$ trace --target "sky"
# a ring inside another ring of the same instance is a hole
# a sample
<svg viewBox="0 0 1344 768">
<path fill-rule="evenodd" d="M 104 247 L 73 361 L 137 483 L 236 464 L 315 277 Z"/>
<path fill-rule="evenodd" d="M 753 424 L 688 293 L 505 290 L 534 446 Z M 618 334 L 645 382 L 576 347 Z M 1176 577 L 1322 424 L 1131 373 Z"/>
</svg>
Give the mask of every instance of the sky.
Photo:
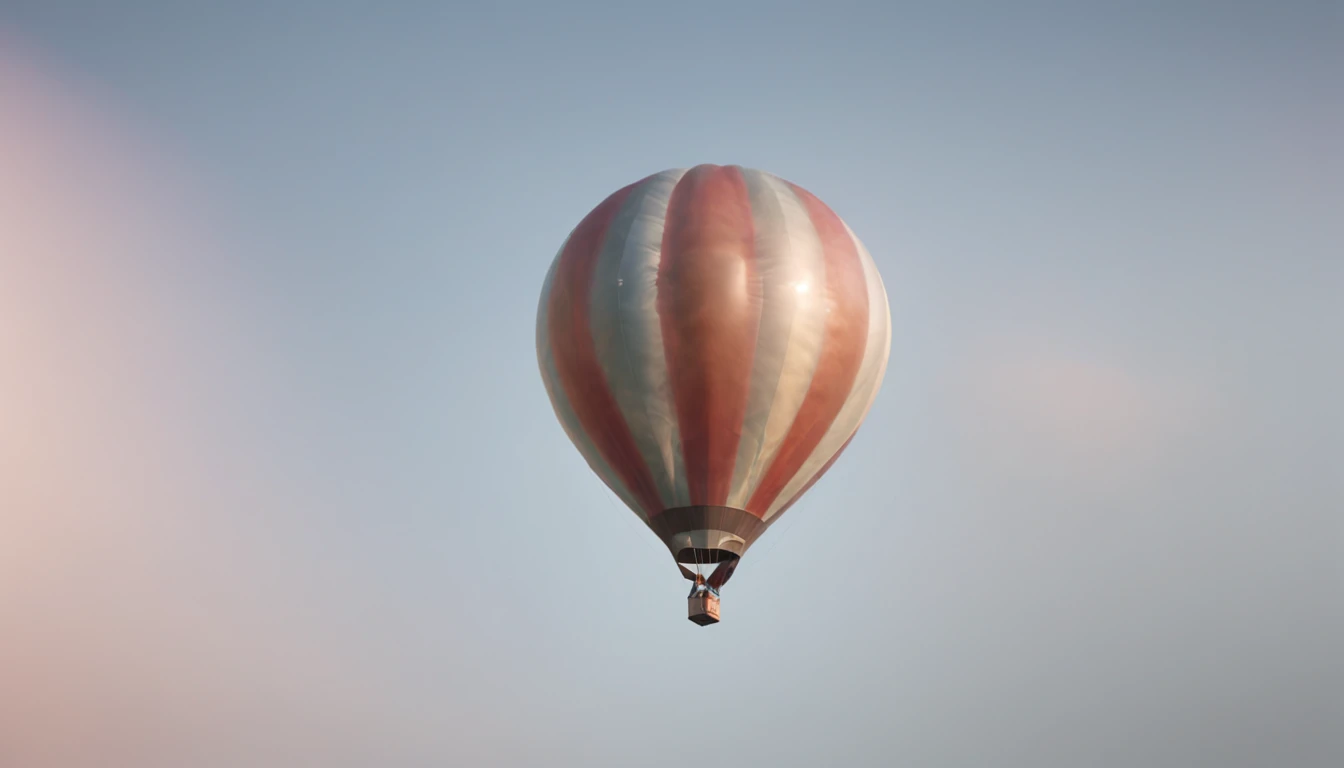
<svg viewBox="0 0 1344 768">
<path fill-rule="evenodd" d="M 1344 307 L 1343 14 L 1334 2 L 936 3 L 373 3 L 0 0 L 0 765 L 29 767 L 670 766 L 697 760 L 771 766 L 1332 766 L 1344 764 L 1344 472 Z M 892 304 L 893 342 L 886 383 L 845 457 L 751 551 L 724 592 L 722 624 L 703 629 L 685 620 L 686 585 L 657 541 L 588 470 L 554 418 L 536 367 L 534 319 L 544 273 L 570 229 L 607 194 L 649 173 L 707 162 L 762 168 L 808 188 L 844 217 L 875 258 Z"/>
</svg>

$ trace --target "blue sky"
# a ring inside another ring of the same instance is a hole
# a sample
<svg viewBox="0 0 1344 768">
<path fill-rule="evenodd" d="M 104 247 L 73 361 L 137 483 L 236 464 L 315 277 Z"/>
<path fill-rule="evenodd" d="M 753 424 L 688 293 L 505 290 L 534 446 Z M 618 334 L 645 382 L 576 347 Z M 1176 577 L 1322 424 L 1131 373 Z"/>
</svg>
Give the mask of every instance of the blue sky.
<svg viewBox="0 0 1344 768">
<path fill-rule="evenodd" d="M 85 570 L 58 584 L 43 566 L 71 556 L 47 533 L 7 618 L 40 638 L 51 603 L 100 617 L 47 662 L 136 669 L 95 682 L 34 673 L 36 719 L 139 765 L 674 765 L 693 758 L 775 765 L 1336 765 L 1340 756 L 1340 385 L 1341 99 L 1344 23 L 1331 3 L 568 3 L 460 4 L 60 2 L 0 4 L 0 28 L 42 81 L 109 122 L 70 118 L 75 143 L 123 134 L 150 192 L 104 202 L 166 223 L 182 209 L 202 234 L 119 250 L 91 240 L 68 254 L 83 271 L 40 278 L 11 262 L 12 288 L 42 306 L 114 283 L 124 292 L 73 327 L 16 314 L 43 345 L 91 350 L 68 397 L 110 409 L 99 372 L 134 366 L 122 394 L 140 409 L 129 434 L 177 436 L 118 443 L 113 425 L 28 434 L 107 447 L 51 482 L 91 489 L 67 519 L 128 539 L 115 557 L 90 544 Z M 608 193 L 648 173 L 707 161 L 759 167 L 808 187 L 844 217 L 875 256 L 892 302 L 894 342 L 886 383 L 860 436 L 823 482 L 753 549 L 724 595 L 724 624 L 701 630 L 684 619 L 684 584 L 656 539 L 593 478 L 553 418 L 536 367 L 533 332 L 541 279 L 569 229 Z M 143 503 L 120 506 L 96 484 L 118 451 L 169 462 L 191 476 L 170 488 L 147 472 Z M 38 415 L 64 407 L 42 369 L 14 374 Z M 9 506 L 33 527 L 50 518 L 36 491 Z M 136 516 L 161 546 L 141 551 L 117 515 Z M 10 174 L 6 192 L 28 196 L 33 175 Z M 5 113 L 36 122 L 33 103 L 14 100 Z M 95 600 L 83 583 L 120 586 Z M 108 657 L 106 632 L 127 642 Z"/>
</svg>

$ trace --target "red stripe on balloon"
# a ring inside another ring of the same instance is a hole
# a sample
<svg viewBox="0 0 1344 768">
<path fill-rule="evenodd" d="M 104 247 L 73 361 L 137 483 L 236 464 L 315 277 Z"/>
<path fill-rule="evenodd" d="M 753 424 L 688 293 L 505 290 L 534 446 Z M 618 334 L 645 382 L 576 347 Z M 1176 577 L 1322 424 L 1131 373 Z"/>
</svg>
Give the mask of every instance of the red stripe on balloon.
<svg viewBox="0 0 1344 768">
<path fill-rule="evenodd" d="M 673 190 L 667 212 L 657 284 L 657 300 L 666 357 L 681 439 L 691 505 L 725 505 L 728 497 L 747 404 L 751 372 L 761 313 L 762 294 L 755 268 L 755 234 L 747 185 L 739 167 L 702 165 L 688 171 Z"/>
<path fill-rule="evenodd" d="M 819 481 L 836 462 L 850 444 L 857 433 L 857 429 L 826 463 L 814 474 L 812 478 L 781 507 L 770 520 L 771 525 L 775 522 Z"/>
<path fill-rule="evenodd" d="M 789 185 L 805 208 L 822 244 L 826 278 L 823 295 L 828 307 L 820 357 L 807 394 L 772 462 L 746 505 L 747 511 L 762 517 L 819 445 L 850 396 L 863 359 L 867 340 L 869 320 L 868 291 L 863 267 L 857 247 L 841 219 L 814 195 L 795 185 Z"/>
<path fill-rule="evenodd" d="M 580 424 L 599 452 L 650 517 L 662 511 L 662 502 L 651 473 L 644 461 L 599 363 L 590 322 L 590 296 L 596 266 L 608 229 L 625 200 L 639 183 L 635 183 L 615 192 L 588 214 L 572 233 L 562 252 L 553 284 L 548 311 L 549 337 L 561 385 Z"/>
</svg>

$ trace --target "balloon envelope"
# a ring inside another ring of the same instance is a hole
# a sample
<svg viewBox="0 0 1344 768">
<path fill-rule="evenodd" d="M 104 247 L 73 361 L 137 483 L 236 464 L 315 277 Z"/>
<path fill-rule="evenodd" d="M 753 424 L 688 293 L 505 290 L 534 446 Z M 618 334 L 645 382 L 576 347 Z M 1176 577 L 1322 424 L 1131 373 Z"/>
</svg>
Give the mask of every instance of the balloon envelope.
<svg viewBox="0 0 1344 768">
<path fill-rule="evenodd" d="M 720 585 L 750 545 L 823 475 L 852 439 L 881 385 L 890 349 L 890 315 L 883 283 L 867 250 L 840 217 L 811 193 L 770 173 L 733 166 L 704 165 L 658 173 L 614 192 L 579 222 L 555 257 L 542 291 L 537 322 L 537 348 L 542 377 L 559 421 L 592 470 L 663 540 L 679 563 L 722 563 Z"/>
</svg>

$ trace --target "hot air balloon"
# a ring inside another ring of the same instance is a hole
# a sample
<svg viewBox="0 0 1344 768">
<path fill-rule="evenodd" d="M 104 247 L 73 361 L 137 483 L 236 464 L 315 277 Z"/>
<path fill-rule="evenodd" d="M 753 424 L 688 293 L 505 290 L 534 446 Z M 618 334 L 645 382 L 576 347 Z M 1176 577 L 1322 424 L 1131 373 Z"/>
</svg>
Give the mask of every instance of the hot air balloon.
<svg viewBox="0 0 1344 768">
<path fill-rule="evenodd" d="M 537 349 L 542 378 L 559 422 L 592 470 L 667 546 L 684 577 L 694 582 L 689 599 L 689 618 L 701 626 L 718 622 L 720 591 L 750 547 L 828 470 L 852 440 L 880 388 L 890 351 L 890 315 L 884 286 L 870 254 L 842 219 L 812 193 L 773 174 L 737 166 L 702 165 L 656 173 L 616 191 L 595 207 L 570 233 L 546 275 L 538 309 Z"/>
</svg>

